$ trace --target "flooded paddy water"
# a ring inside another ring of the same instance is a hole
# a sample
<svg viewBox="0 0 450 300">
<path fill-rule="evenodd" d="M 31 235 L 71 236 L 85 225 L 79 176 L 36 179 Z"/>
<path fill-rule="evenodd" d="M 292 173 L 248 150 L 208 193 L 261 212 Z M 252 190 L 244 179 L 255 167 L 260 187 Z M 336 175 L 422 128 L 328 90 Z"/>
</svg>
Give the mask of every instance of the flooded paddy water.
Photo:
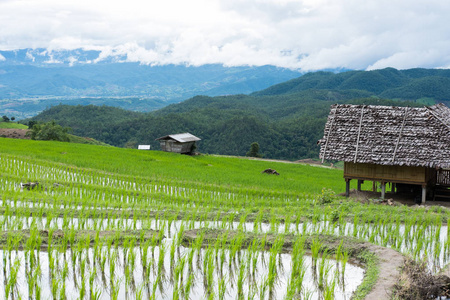
<svg viewBox="0 0 450 300">
<path fill-rule="evenodd" d="M 176 250 L 175 259 L 171 260 L 170 251 L 171 240 L 167 238 L 162 245 L 148 249 L 147 258 L 143 257 L 142 249 L 117 247 L 108 248 L 104 246 L 97 249 L 69 250 L 62 253 L 56 249 L 50 252 L 44 251 L 0 251 L 1 262 L 0 289 L 8 293 L 9 286 L 12 298 L 20 299 L 36 298 L 47 299 L 56 298 L 79 299 L 91 295 L 95 299 L 181 299 L 213 298 L 218 299 L 236 299 L 242 297 L 254 299 L 285 299 L 291 275 L 291 254 L 279 253 L 274 259 L 268 251 L 240 250 L 234 259 L 228 249 L 220 249 L 217 254 L 208 249 L 197 250 L 180 246 Z M 341 274 L 342 265 L 331 259 L 318 260 L 320 265 L 324 265 L 326 274 L 320 273 L 319 266 L 313 266 L 312 257 L 305 254 L 303 264 L 302 295 L 307 299 L 317 299 L 325 293 L 320 285 L 333 285 L 333 299 L 349 299 L 356 288 L 362 281 L 364 269 L 350 263 L 346 265 L 345 274 Z M 269 266 L 273 261 L 276 266 L 276 276 L 271 290 L 269 283 Z M 12 273 L 17 280 L 11 284 Z M 161 254 L 164 262 L 159 263 Z"/>
</svg>

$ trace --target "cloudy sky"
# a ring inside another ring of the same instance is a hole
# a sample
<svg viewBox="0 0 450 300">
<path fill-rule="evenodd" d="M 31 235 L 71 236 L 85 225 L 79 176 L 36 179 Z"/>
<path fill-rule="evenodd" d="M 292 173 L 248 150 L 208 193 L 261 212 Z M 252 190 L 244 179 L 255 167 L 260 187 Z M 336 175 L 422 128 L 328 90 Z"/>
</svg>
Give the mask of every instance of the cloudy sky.
<svg viewBox="0 0 450 300">
<path fill-rule="evenodd" d="M 80 48 L 102 50 L 100 58 L 126 54 L 129 61 L 138 61 L 145 64 L 155 64 L 180 63 L 192 65 L 211 63 L 222 63 L 229 66 L 242 65 L 263 65 L 268 64 L 308 71 L 330 68 L 373 69 L 392 67 L 403 69 L 416 67 L 437 68 L 450 68 L 450 1 L 446 0 L 157 0 L 0 0 L 0 50 L 9 50 L 29 48 L 68 49 Z"/>
</svg>

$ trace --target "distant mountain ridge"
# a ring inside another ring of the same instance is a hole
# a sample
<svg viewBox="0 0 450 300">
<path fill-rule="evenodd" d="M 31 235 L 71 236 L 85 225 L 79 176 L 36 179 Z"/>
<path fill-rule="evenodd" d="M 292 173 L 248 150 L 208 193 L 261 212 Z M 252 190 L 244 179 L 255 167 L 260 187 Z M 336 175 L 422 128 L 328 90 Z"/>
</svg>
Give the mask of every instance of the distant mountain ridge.
<svg viewBox="0 0 450 300">
<path fill-rule="evenodd" d="M 161 108 L 169 104 L 180 102 L 196 95 L 205 95 L 212 96 L 251 93 L 299 76 L 301 72 L 272 66 L 250 66 L 228 67 L 217 64 L 199 66 L 173 65 L 151 66 L 128 61 L 127 57 L 116 55 L 106 57 L 99 51 L 70 50 L 50 51 L 43 49 L 24 49 L 13 51 L 0 51 L 0 113 L 20 118 L 31 117 L 48 107 L 61 103 L 74 105 L 83 104 L 109 105 L 147 112 Z M 138 106 L 130 105 L 131 101 Z"/>
<path fill-rule="evenodd" d="M 295 79 L 269 87 L 269 88 L 253 93 L 254 96 L 291 94 L 307 90 L 329 90 L 344 91 L 357 90 L 366 92 L 368 96 L 373 96 L 388 99 L 409 100 L 423 102 L 426 104 L 431 104 L 435 102 L 450 102 L 450 70 L 446 69 L 417 69 L 399 70 L 392 68 L 383 69 L 370 71 L 351 71 L 339 73 L 325 72 L 319 72 L 309 73 Z"/>
<path fill-rule="evenodd" d="M 300 72 L 272 66 L 253 67 L 249 66 L 229 67 L 217 64 L 199 66 L 173 65 L 151 66 L 128 61 L 127 57 L 117 56 L 110 56 L 104 57 L 100 51 L 69 50 L 51 51 L 43 49 L 24 49 L 13 51 L 0 51 L 0 97 L 8 99 L 16 99 L 30 97 L 138 97 L 163 99 L 169 102 L 181 101 L 198 94 L 214 96 L 238 93 L 250 93 L 299 76 Z"/>
</svg>

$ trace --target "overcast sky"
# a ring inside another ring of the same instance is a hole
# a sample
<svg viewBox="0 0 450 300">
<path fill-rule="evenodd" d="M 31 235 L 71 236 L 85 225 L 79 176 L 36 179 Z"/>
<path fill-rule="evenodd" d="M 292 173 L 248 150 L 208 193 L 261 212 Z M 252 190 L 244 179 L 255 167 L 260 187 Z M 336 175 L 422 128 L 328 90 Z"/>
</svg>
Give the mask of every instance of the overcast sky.
<svg viewBox="0 0 450 300">
<path fill-rule="evenodd" d="M 195 65 L 210 63 L 222 63 L 226 65 L 263 65 L 268 64 L 308 71 L 330 68 L 373 69 L 392 67 L 403 69 L 416 67 L 437 68 L 450 68 L 450 1 L 444 0 L 157 0 L 0 0 L 0 50 L 8 50 L 28 48 L 71 49 L 79 48 L 102 50 L 101 57 L 127 54 L 128 60 L 149 64 L 181 63 Z"/>
</svg>

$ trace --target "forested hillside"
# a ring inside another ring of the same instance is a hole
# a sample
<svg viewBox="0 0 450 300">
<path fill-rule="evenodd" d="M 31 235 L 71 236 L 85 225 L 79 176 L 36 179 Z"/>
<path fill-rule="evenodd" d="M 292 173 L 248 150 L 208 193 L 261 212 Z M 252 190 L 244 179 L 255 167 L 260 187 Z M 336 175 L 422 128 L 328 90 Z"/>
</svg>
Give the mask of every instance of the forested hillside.
<svg viewBox="0 0 450 300">
<path fill-rule="evenodd" d="M 450 102 L 450 70 L 446 69 L 420 69 L 398 70 L 391 68 L 368 71 L 351 71 L 339 73 L 323 72 L 308 73 L 298 78 L 287 81 L 287 82 L 275 85 L 261 91 L 253 93 L 254 96 L 270 95 L 291 94 L 312 89 L 319 90 L 356 91 L 368 93 L 365 96 L 374 96 L 382 98 L 406 100 L 414 101 L 426 104 L 431 104 L 435 102 Z"/>
<path fill-rule="evenodd" d="M 72 127 L 75 135 L 88 136 L 115 146 L 136 148 L 138 144 L 151 144 L 153 149 L 159 149 L 159 145 L 154 139 L 168 134 L 185 132 L 189 132 L 203 139 L 198 144 L 200 152 L 230 155 L 245 155 L 252 142 L 259 142 L 263 157 L 293 160 L 318 156 L 317 140 L 322 137 L 323 129 L 331 103 L 358 103 L 391 105 L 395 104 L 406 105 L 417 105 L 413 103 L 367 98 L 347 99 L 345 93 L 320 91 L 306 91 L 298 94 L 259 97 L 240 95 L 221 97 L 198 96 L 179 104 L 169 106 L 157 112 L 144 114 L 133 113 L 110 107 L 78 106 L 59 105 L 47 110 L 33 119 L 41 121 L 56 120 L 60 125 Z M 334 100 L 328 100 L 331 92 Z"/>
</svg>

